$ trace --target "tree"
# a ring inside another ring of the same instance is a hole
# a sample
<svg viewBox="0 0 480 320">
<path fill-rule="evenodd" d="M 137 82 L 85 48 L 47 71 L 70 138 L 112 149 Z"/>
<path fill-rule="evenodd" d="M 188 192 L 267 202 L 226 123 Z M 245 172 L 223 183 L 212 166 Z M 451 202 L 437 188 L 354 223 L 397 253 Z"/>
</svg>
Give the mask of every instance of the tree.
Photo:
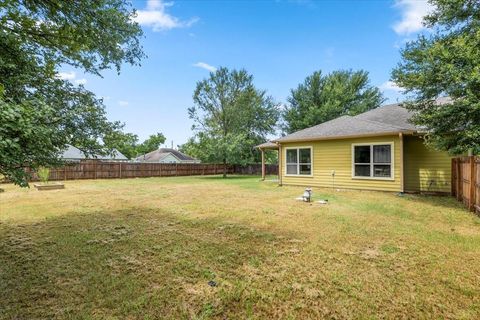
<svg viewBox="0 0 480 320">
<path fill-rule="evenodd" d="M 206 162 L 222 162 L 224 167 L 224 177 L 226 177 L 227 163 L 242 164 L 254 161 L 255 155 L 254 146 L 265 141 L 267 134 L 274 134 L 279 115 L 278 107 L 265 92 L 256 88 L 253 83 L 253 77 L 244 70 L 230 70 L 226 68 L 221 68 L 210 74 L 209 78 L 198 82 L 193 96 L 194 106 L 189 109 L 189 117 L 194 120 L 193 130 L 197 133 L 182 149 Z"/>
<path fill-rule="evenodd" d="M 480 153 L 480 3 L 476 0 L 431 0 L 435 10 L 425 18 L 424 24 L 432 29 L 430 36 L 420 35 L 415 41 L 409 42 L 401 52 L 402 60 L 392 72 L 392 79 L 410 95 L 413 100 L 405 106 L 414 112 L 413 122 L 418 125 L 424 127 L 427 133 L 426 142 L 435 148 L 448 151 L 453 154 L 460 154 L 471 150 L 476 153 Z M 448 96 L 452 99 L 450 103 L 438 105 L 434 100 L 442 96 Z"/>
<path fill-rule="evenodd" d="M 116 149 L 118 150 L 128 158 L 131 159 L 136 157 L 158 149 L 164 143 L 166 139 L 162 133 L 158 133 L 150 136 L 143 142 L 139 144 L 138 142 L 139 140 L 137 135 L 130 133 L 125 133 L 121 131 L 115 130 L 105 136 L 104 141 L 105 145 L 111 150 Z"/>
<path fill-rule="evenodd" d="M 165 137 L 162 133 L 156 133 L 158 134 L 150 135 L 144 142 L 137 146 L 136 150 L 137 154 L 138 155 L 142 155 L 158 149 L 159 149 L 161 145 L 165 142 L 166 138 Z"/>
<path fill-rule="evenodd" d="M 10 180 L 22 186 L 27 186 L 28 177 L 25 173 L 24 167 L 34 168 L 59 164 L 58 156 L 67 144 L 72 144 L 88 154 L 108 152 L 102 141 L 106 133 L 121 129 L 122 125 L 117 122 L 109 122 L 106 117 L 103 101 L 81 86 L 75 86 L 68 81 L 57 78 L 57 71 L 60 66 L 69 65 L 95 75 L 100 75 L 101 71 L 113 67 L 119 72 L 122 62 L 137 65 L 144 56 L 139 41 L 142 32 L 140 27 L 132 19 L 135 13 L 126 0 L 89 0 L 81 1 L 41 0 L 5 0 L 0 3 L 0 173 Z"/>
<path fill-rule="evenodd" d="M 125 133 L 118 130 L 114 130 L 105 136 L 103 140 L 108 149 L 116 149 L 128 158 L 130 159 L 135 158 L 138 154 L 137 150 L 138 144 L 138 135 L 130 133 Z"/>
<path fill-rule="evenodd" d="M 288 103 L 283 113 L 284 122 L 283 127 L 284 132 L 290 133 L 322 123 L 333 119 L 343 115 L 355 115 L 380 106 L 385 101 L 379 89 L 370 85 L 369 82 L 368 72 L 361 70 L 362 71 L 340 70 L 323 76 L 321 71 L 317 71 L 307 77 L 303 83 L 298 85 L 296 89 L 291 89 L 291 95 L 287 98 Z"/>
</svg>

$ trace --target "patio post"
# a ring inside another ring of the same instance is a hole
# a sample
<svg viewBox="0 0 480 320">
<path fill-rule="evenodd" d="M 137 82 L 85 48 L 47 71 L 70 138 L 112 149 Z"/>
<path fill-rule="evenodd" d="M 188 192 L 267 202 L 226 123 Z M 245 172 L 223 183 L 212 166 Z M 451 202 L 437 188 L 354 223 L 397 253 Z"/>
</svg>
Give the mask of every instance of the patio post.
<svg viewBox="0 0 480 320">
<path fill-rule="evenodd" d="M 265 179 L 265 150 L 262 148 L 260 148 L 261 152 L 261 161 L 262 165 L 261 163 L 262 175 L 262 181 L 266 180 Z"/>
<path fill-rule="evenodd" d="M 400 151 L 400 181 L 401 185 L 400 187 L 401 193 L 404 193 L 405 191 L 404 169 L 404 137 L 402 132 L 399 133 Z"/>
<path fill-rule="evenodd" d="M 279 186 L 282 186 L 282 148 L 280 143 L 277 143 L 278 149 L 278 178 Z"/>
</svg>

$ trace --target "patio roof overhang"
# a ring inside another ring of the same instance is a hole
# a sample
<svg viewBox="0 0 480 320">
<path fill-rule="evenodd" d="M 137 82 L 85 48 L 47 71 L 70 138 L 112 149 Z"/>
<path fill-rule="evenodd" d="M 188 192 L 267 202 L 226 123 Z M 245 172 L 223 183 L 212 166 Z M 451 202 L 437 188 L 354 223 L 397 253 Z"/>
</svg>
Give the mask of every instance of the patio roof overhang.
<svg viewBox="0 0 480 320">
<path fill-rule="evenodd" d="M 279 147 L 278 146 L 276 143 L 270 141 L 263 143 L 254 147 L 261 150 L 268 150 L 266 149 L 273 150 L 278 150 Z"/>
</svg>

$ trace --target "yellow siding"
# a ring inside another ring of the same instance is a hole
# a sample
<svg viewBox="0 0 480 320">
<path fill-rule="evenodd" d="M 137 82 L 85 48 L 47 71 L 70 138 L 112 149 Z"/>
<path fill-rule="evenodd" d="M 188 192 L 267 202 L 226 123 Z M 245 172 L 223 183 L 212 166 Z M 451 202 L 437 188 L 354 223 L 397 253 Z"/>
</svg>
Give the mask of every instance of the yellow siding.
<svg viewBox="0 0 480 320">
<path fill-rule="evenodd" d="M 429 149 L 423 144 L 423 139 L 416 137 L 405 137 L 404 143 L 405 179 L 405 190 L 417 192 L 451 192 L 451 157 L 445 152 L 441 152 Z"/>
<path fill-rule="evenodd" d="M 400 144 L 400 140 L 398 136 L 389 136 L 385 137 L 374 137 L 336 140 L 327 140 L 303 143 L 288 143 L 282 144 L 281 157 L 282 183 L 286 185 L 319 186 L 317 187 L 332 187 L 332 177 L 331 172 L 335 169 L 335 187 L 340 188 L 393 191 L 401 191 L 400 166 L 401 161 Z M 393 156 L 394 176 L 393 180 L 358 179 L 352 178 L 352 144 L 357 143 L 376 143 L 379 142 L 393 142 L 394 155 Z M 285 147 L 297 147 L 299 146 L 309 146 L 313 147 L 313 177 L 285 176 Z"/>
</svg>

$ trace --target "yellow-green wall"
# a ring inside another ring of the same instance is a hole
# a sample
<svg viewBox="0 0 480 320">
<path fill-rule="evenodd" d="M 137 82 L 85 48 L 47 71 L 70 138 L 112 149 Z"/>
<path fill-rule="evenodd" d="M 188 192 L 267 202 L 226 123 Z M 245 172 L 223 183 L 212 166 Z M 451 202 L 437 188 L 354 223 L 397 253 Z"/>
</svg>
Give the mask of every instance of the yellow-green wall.
<svg viewBox="0 0 480 320">
<path fill-rule="evenodd" d="M 335 188 L 363 189 L 370 190 L 393 191 L 401 191 L 401 183 L 399 166 L 401 162 L 400 143 L 399 136 L 387 136 L 385 137 L 376 137 L 320 141 L 296 143 L 286 143 L 282 144 L 281 157 L 282 183 L 286 185 L 319 186 L 317 187 L 332 187 L 332 177 L 331 172 L 335 169 Z M 357 179 L 352 177 L 352 144 L 357 143 L 377 143 L 380 142 L 392 142 L 394 151 L 393 160 L 394 171 L 393 180 Z M 285 147 L 296 147 L 299 146 L 313 146 L 313 177 L 285 176 Z"/>
<path fill-rule="evenodd" d="M 332 173 L 335 169 L 335 188 L 341 188 L 388 191 L 397 192 L 402 191 L 401 171 L 402 167 L 401 141 L 399 136 L 372 137 L 305 142 L 297 143 L 282 143 L 281 148 L 281 162 L 282 184 L 291 185 L 326 187 L 333 187 Z M 420 137 L 404 136 L 403 143 L 403 149 L 404 191 L 419 192 L 450 192 L 450 181 L 451 157 L 446 153 L 428 149 Z M 393 168 L 394 172 L 392 180 L 362 179 L 352 178 L 352 144 L 361 143 L 393 143 Z M 285 176 L 285 147 L 301 147 L 308 146 L 313 147 L 313 176 Z"/>
<path fill-rule="evenodd" d="M 418 137 L 407 136 L 404 140 L 405 181 L 405 190 L 416 192 L 451 192 L 451 157 L 445 152 L 441 152 L 429 149 L 425 146 L 422 139 Z"/>
</svg>

